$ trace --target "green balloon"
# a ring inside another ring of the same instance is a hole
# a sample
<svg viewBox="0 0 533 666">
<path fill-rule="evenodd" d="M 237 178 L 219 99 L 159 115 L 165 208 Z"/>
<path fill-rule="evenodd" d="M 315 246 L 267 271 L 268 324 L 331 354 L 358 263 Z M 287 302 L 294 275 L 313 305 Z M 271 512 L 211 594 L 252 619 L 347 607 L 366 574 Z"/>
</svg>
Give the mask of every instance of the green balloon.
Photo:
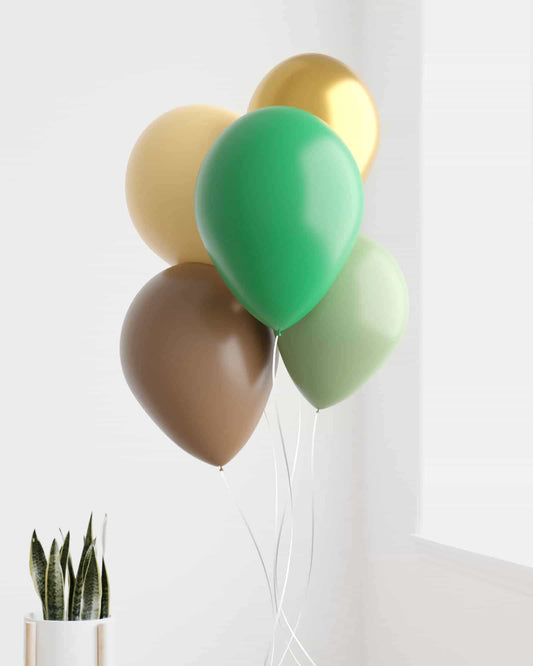
<svg viewBox="0 0 533 666">
<path fill-rule="evenodd" d="M 306 315 L 321 299 L 335 280 L 352 249 L 361 224 L 364 199 L 362 181 L 356 162 L 342 140 L 323 122 L 312 114 L 291 107 L 270 107 L 246 114 L 225 130 L 214 143 L 200 168 L 195 191 L 195 214 L 200 235 L 214 264 L 229 288 L 246 309 L 258 319 L 276 330 L 284 330 Z"/>
<path fill-rule="evenodd" d="M 292 378 L 306 399 L 318 409 L 331 406 L 346 398 L 358 388 L 379 368 L 401 339 L 407 324 L 409 307 L 408 292 L 403 273 L 393 257 L 377 243 L 360 235 L 338 278 L 322 300 L 305 318 L 283 333 L 279 345 L 284 362 Z"/>
</svg>

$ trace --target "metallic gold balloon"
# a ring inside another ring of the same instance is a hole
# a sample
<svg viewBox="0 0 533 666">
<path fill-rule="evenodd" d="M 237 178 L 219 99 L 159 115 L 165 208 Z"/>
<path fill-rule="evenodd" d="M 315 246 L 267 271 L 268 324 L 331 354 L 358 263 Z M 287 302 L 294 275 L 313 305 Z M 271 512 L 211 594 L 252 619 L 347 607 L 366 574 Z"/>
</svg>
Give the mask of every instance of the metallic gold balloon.
<svg viewBox="0 0 533 666">
<path fill-rule="evenodd" d="M 197 105 L 178 108 L 159 117 L 144 131 L 133 148 L 128 164 L 126 178 L 126 196 L 131 217 L 141 237 L 155 252 L 170 264 L 189 262 L 212 263 L 199 235 L 194 214 L 194 192 L 198 171 L 205 156 L 215 140 L 239 116 L 229 110 L 208 106 Z"/>
<path fill-rule="evenodd" d="M 379 120 L 374 100 L 363 82 L 343 63 L 331 57 L 319 54 L 303 54 L 291 58 L 281 63 L 268 73 L 258 86 L 249 105 L 249 111 L 269 106 L 293 106 L 312 113 L 327 123 L 344 141 L 351 151 L 359 167 L 363 179 L 365 179 L 376 154 L 379 141 Z"/>
</svg>

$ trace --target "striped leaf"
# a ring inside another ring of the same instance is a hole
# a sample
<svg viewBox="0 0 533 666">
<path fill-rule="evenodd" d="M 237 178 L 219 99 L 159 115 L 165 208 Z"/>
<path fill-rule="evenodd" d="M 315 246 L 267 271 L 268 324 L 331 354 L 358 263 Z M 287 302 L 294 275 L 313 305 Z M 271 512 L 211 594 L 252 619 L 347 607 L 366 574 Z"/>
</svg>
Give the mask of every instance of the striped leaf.
<svg viewBox="0 0 533 666">
<path fill-rule="evenodd" d="M 35 531 L 32 536 L 30 551 L 30 571 L 35 588 L 41 600 L 44 619 L 56 621 L 65 620 L 88 620 L 109 617 L 109 580 L 105 560 L 105 550 L 107 515 L 105 517 L 102 533 L 102 540 L 104 548 L 101 565 L 102 571 L 100 576 L 98 560 L 96 550 L 96 540 L 93 535 L 93 515 L 91 514 L 84 539 L 82 551 L 77 571 L 74 569 L 71 552 L 71 536 L 69 531 L 65 537 L 60 529 L 63 542 L 61 548 L 54 538 L 48 560 Z M 65 594 L 69 599 L 65 605 Z"/>
<path fill-rule="evenodd" d="M 35 589 L 41 601 L 43 612 L 43 619 L 46 615 L 45 596 L 45 588 L 47 561 L 44 550 L 37 536 L 36 531 L 34 531 L 32 536 L 30 550 L 30 571 Z"/>
<path fill-rule="evenodd" d="M 72 603 L 70 611 L 71 619 L 75 621 L 80 619 L 81 613 L 82 598 L 85 579 L 91 558 L 95 548 L 94 542 L 85 548 L 86 542 L 82 553 L 82 558 L 80 562 L 76 576 L 72 598 Z"/>
<path fill-rule="evenodd" d="M 91 545 L 94 549 L 93 532 L 93 514 L 91 513 L 84 541 L 76 576 L 72 575 L 73 584 L 69 591 L 69 613 L 68 611 L 69 620 L 80 620 L 82 595 L 83 589 L 84 575 L 89 562 L 87 555 Z"/>
<path fill-rule="evenodd" d="M 64 619 L 64 582 L 60 559 L 59 548 L 56 540 L 54 539 L 52 545 L 46 570 L 45 593 L 45 606 L 46 614 L 45 619 L 56 621 L 60 621 Z"/>
<path fill-rule="evenodd" d="M 92 620 L 99 619 L 100 613 L 102 590 L 95 547 L 90 550 L 90 558 L 84 580 L 82 598 L 81 620 Z"/>
<path fill-rule="evenodd" d="M 102 590 L 101 603 L 100 618 L 105 618 L 109 617 L 109 608 L 110 598 L 109 581 L 105 561 L 102 557 L 102 567 L 101 584 Z"/>
<path fill-rule="evenodd" d="M 90 545 L 93 541 L 94 537 L 93 536 L 93 514 L 91 513 L 85 538 L 85 542 Z"/>
<path fill-rule="evenodd" d="M 105 558 L 107 542 L 107 534 L 108 516 L 109 515 L 105 514 L 102 529 L 102 557 Z"/>
<path fill-rule="evenodd" d="M 69 589 L 68 598 L 68 620 L 73 620 L 72 613 L 73 598 L 74 594 L 75 584 L 76 578 L 72 561 L 71 555 L 69 553 L 68 562 L 68 585 Z"/>
<path fill-rule="evenodd" d="M 69 557 L 70 539 L 70 532 L 66 532 L 68 533 L 64 539 L 63 544 L 60 550 L 60 558 L 61 568 L 63 576 L 64 581 L 66 581 L 67 566 Z"/>
</svg>

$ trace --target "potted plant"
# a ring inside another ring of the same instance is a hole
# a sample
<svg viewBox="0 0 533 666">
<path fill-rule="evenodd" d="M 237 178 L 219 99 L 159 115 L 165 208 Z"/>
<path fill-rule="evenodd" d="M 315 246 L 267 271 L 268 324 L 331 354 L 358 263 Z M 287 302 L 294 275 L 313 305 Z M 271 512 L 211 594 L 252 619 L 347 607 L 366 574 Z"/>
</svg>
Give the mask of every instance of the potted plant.
<svg viewBox="0 0 533 666">
<path fill-rule="evenodd" d="M 109 601 L 109 581 L 104 557 L 106 522 L 104 520 L 101 566 L 98 557 L 96 540 L 93 535 L 93 518 L 91 514 L 78 565 L 75 571 L 70 546 L 71 542 L 70 531 L 62 540 L 61 545 L 54 539 L 47 557 L 35 531 L 32 536 L 30 550 L 30 573 L 41 604 L 42 612 L 28 615 L 25 619 L 25 666 L 113 666 L 110 626 Z"/>
</svg>

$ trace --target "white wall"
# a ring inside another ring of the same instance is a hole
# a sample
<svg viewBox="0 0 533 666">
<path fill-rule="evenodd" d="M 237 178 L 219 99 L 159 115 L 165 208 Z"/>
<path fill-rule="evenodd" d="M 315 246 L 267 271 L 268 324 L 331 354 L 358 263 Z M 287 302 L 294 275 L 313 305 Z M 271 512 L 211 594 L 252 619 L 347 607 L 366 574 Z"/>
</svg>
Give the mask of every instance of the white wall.
<svg viewBox="0 0 533 666">
<path fill-rule="evenodd" d="M 418 549 L 412 534 L 417 528 L 422 442 L 420 438 L 420 288 L 424 278 L 420 263 L 421 232 L 426 228 L 420 212 L 420 134 L 422 98 L 422 61 L 426 52 L 423 13 L 434 9 L 433 26 L 440 36 L 441 59 L 458 47 L 456 31 L 460 31 L 464 3 L 402 1 L 365 3 L 364 19 L 356 36 L 363 46 L 368 83 L 375 92 L 383 123 L 382 148 L 367 188 L 367 230 L 399 256 L 408 279 L 412 305 L 411 323 L 407 338 L 389 364 L 363 392 L 365 559 L 363 614 L 365 666 L 499 666 L 506 664 L 521 666 L 532 663 L 533 651 L 530 638 L 533 603 L 530 571 L 509 566 L 502 574 L 499 563 L 442 548 L 429 550 L 422 543 Z M 477 8 L 482 31 L 487 8 L 501 19 L 507 8 L 479 1 Z M 459 222 L 450 220 L 451 227 Z"/>
<path fill-rule="evenodd" d="M 458 26 L 449 7 L 429 0 L 425 4 L 424 36 L 423 209 L 423 368 L 422 387 L 424 403 L 422 418 L 425 465 L 423 533 L 504 558 L 533 565 L 533 539 L 524 526 L 533 520 L 533 312 L 530 306 L 533 271 L 530 248 L 533 244 L 533 85 L 531 52 L 533 14 L 531 0 L 511 0 L 502 14 L 498 6 L 485 7 L 480 27 L 478 2 L 470 0 L 460 4 L 461 22 Z"/>
<path fill-rule="evenodd" d="M 133 296 L 150 277 L 165 267 L 137 236 L 127 216 L 123 191 L 124 166 L 137 135 L 154 117 L 172 107 L 190 103 L 213 103 L 243 112 L 257 82 L 272 65 L 294 53 L 317 50 L 337 56 L 365 74 L 356 33 L 358 17 L 352 2 L 342 0 L 178 3 L 172 1 L 75 3 L 54 1 L 10 4 L 3 14 L 0 39 L 3 102 L 1 107 L 0 216 L 4 238 L 0 246 L 2 321 L 2 418 L 0 424 L 0 662 L 21 664 L 21 617 L 36 605 L 27 567 L 29 539 L 34 526 L 47 543 L 60 526 L 81 533 L 90 511 L 109 514 L 109 564 L 112 586 L 112 607 L 120 622 L 121 663 L 259 664 L 271 629 L 267 594 L 252 547 L 215 470 L 189 458 L 163 436 L 140 409 L 122 379 L 118 356 L 118 337 L 123 316 Z M 321 417 L 317 445 L 318 535 L 315 575 L 302 630 L 304 641 L 319 663 L 351 664 L 360 651 L 359 442 L 354 402 L 348 402 Z M 273 511 L 271 456 L 265 424 L 226 472 L 265 545 L 270 546 Z M 284 417 L 293 436 L 296 419 L 296 394 L 285 378 L 280 387 Z M 305 411 L 304 467 L 307 471 L 311 411 Z M 306 483 L 298 489 L 304 511 Z M 304 531 L 308 515 L 298 518 Z M 299 552 L 306 553 L 302 533 Z M 298 558 L 296 572 L 305 568 Z"/>
<path fill-rule="evenodd" d="M 412 311 L 408 335 L 389 363 L 356 398 L 321 415 L 318 434 L 318 538 L 315 574 L 301 635 L 317 662 L 374 666 L 491 666 L 531 664 L 533 650 L 529 639 L 533 602 L 519 574 L 513 581 L 459 565 L 443 553 L 421 558 L 410 535 L 416 530 L 419 483 L 420 210 L 421 2 L 408 0 L 355 3 L 340 0 L 198 3 L 187 6 L 160 0 L 150 3 L 96 1 L 89 9 L 67 2 L 11 4 L 0 30 L 4 101 L 1 110 L 0 213 L 5 237 L 0 245 L 1 297 L 3 303 L 0 474 L 1 553 L 0 558 L 0 657 L 3 664 L 21 663 L 21 615 L 36 605 L 27 569 L 28 539 L 34 526 L 47 541 L 59 526 L 83 530 L 88 512 L 110 512 L 110 562 L 114 611 L 120 620 L 121 663 L 133 666 L 153 662 L 243 664 L 259 663 L 271 629 L 267 595 L 251 545 L 215 471 L 193 460 L 168 442 L 138 407 L 121 377 L 117 346 L 122 317 L 135 292 L 164 265 L 140 241 L 127 217 L 123 193 L 124 166 L 135 138 L 150 120 L 168 108 L 192 102 L 215 103 L 243 112 L 257 80 L 275 63 L 297 51 L 325 51 L 351 64 L 369 84 L 377 100 L 383 127 L 381 150 L 367 186 L 367 211 L 363 228 L 398 257 L 410 284 Z M 270 437 L 264 423 L 227 472 L 265 547 L 270 546 L 273 509 Z M 298 554 L 291 610 L 304 568 L 309 435 L 312 413 L 304 412 L 303 481 L 299 482 Z M 284 375 L 278 390 L 292 447 L 297 415 L 297 396 Z"/>
</svg>

